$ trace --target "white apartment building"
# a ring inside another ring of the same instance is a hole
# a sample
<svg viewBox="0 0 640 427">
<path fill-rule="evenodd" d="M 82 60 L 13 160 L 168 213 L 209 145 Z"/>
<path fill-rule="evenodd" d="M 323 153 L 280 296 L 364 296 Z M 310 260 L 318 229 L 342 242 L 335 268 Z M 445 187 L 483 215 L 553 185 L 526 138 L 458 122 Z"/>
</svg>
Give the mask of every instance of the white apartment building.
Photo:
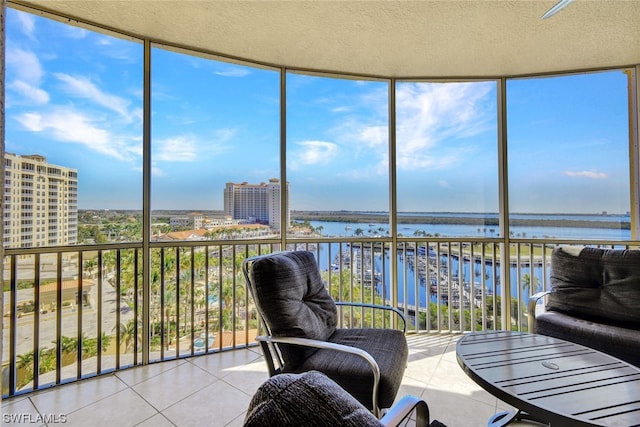
<svg viewBox="0 0 640 427">
<path fill-rule="evenodd" d="M 18 155 L 5 152 L 4 159 L 3 235 L 3 247 L 19 248 L 61 245 L 72 245 L 77 243 L 78 213 L 78 170 L 47 163 L 46 158 L 39 155 Z"/>
<path fill-rule="evenodd" d="M 235 183 L 227 183 L 224 192 L 224 214 L 233 218 L 266 224 L 272 228 L 279 229 L 281 225 L 280 221 L 281 215 L 280 202 L 281 192 L 280 179 L 272 178 L 268 183 L 252 184 L 245 182 L 239 184 Z M 287 208 L 286 217 L 286 225 L 290 224 L 289 193 L 289 183 L 287 183 L 286 196 L 286 204 Z"/>
</svg>

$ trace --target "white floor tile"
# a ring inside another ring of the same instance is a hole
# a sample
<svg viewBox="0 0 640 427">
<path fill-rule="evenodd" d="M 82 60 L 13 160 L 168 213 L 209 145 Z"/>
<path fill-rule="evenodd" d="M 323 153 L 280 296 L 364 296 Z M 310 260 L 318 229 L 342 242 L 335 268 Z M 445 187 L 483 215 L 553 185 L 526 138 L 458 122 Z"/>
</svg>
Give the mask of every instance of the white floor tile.
<svg viewBox="0 0 640 427">
<path fill-rule="evenodd" d="M 155 415 L 157 411 L 137 394 L 130 389 L 126 389 L 109 397 L 67 415 L 67 421 L 63 426 L 82 427 L 90 426 L 97 427 L 133 426 Z"/>
<path fill-rule="evenodd" d="M 246 394 L 223 381 L 218 381 L 195 393 L 189 396 L 168 408 L 163 411 L 163 415 L 178 426 L 211 426 L 213 425 L 224 426 L 246 412 L 251 398 L 251 396 Z"/>
<path fill-rule="evenodd" d="M 168 370 L 164 371 L 132 387 L 135 392 L 139 394 L 155 408 L 161 411 L 183 399 L 215 382 L 219 381 L 219 379 L 191 363 L 185 363 Z"/>
<path fill-rule="evenodd" d="M 65 426 L 139 426 L 143 427 L 200 426 L 241 427 L 251 397 L 260 384 L 269 377 L 259 347 L 171 361 L 154 363 L 148 366 L 132 368 L 110 375 L 57 387 L 52 389 L 2 401 L 2 413 L 29 414 L 65 414 L 66 420 Z M 409 361 L 398 397 L 408 394 L 420 396 L 428 402 L 432 419 L 437 419 L 450 427 L 463 427 L 485 426 L 488 418 L 496 412 L 496 407 L 507 406 L 483 390 L 468 377 L 458 365 L 455 356 L 455 344 L 461 335 L 434 334 L 408 335 L 409 349 Z"/>
<path fill-rule="evenodd" d="M 42 414 L 48 414 L 59 413 L 68 414 L 115 394 L 127 388 L 127 386 L 114 375 L 107 375 L 63 385 L 35 393 L 30 397 L 37 410 Z"/>
</svg>

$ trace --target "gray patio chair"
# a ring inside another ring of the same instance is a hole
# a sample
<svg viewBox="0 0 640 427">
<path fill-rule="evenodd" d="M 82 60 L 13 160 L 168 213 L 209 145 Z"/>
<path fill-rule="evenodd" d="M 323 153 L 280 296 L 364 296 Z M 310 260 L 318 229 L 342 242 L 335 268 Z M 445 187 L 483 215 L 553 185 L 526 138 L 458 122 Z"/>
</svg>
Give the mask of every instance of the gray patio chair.
<svg viewBox="0 0 640 427">
<path fill-rule="evenodd" d="M 336 383 L 320 372 L 312 371 L 302 374 L 281 374 L 273 376 L 260 386 L 252 398 L 244 420 L 244 427 L 258 427 L 269 426 L 290 427 L 307 426 L 378 427 L 403 425 L 409 419 L 414 420 L 416 427 L 424 427 L 429 425 L 429 408 L 425 401 L 417 397 L 409 395 L 403 397 L 379 419 Z"/>
<path fill-rule="evenodd" d="M 271 376 L 281 373 L 299 373 L 315 370 L 324 373 L 358 400 L 377 417 L 381 417 L 381 408 L 388 408 L 393 404 L 407 364 L 408 350 L 405 334 L 406 322 L 402 312 L 392 307 L 364 304 L 334 302 L 326 289 L 313 253 L 306 251 L 288 251 L 248 258 L 243 262 L 243 271 L 267 335 L 258 337 Z M 345 305 L 392 311 L 398 325 L 402 323 L 403 330 L 388 328 L 338 328 L 338 306 Z"/>
</svg>

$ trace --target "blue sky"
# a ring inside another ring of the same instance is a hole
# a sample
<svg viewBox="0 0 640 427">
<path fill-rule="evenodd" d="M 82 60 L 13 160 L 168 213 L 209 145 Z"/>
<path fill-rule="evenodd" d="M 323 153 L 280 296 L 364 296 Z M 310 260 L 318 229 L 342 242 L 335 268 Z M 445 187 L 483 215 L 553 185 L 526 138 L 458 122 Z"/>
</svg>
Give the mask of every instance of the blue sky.
<svg viewBox="0 0 640 427">
<path fill-rule="evenodd" d="M 8 9 L 6 68 L 6 151 L 21 154 L 42 154 L 49 162 L 79 169 L 79 208 L 141 209 L 142 203 L 142 45 Z M 280 77 L 277 71 L 228 63 L 155 47 L 152 52 L 152 209 L 222 209 L 225 182 L 264 182 L 279 175 L 280 103 Z M 620 71 L 563 77 L 508 80 L 507 103 L 510 207 L 515 212 L 623 213 L 629 210 L 628 120 L 626 76 Z M 291 186 L 292 209 L 339 210 L 389 210 L 388 91 L 387 82 L 340 79 L 289 73 L 287 77 L 287 178 Z M 398 208 L 402 211 L 449 211 L 494 212 L 498 211 L 497 90 L 495 81 L 438 83 L 400 82 L 397 87 L 397 179 Z"/>
</svg>

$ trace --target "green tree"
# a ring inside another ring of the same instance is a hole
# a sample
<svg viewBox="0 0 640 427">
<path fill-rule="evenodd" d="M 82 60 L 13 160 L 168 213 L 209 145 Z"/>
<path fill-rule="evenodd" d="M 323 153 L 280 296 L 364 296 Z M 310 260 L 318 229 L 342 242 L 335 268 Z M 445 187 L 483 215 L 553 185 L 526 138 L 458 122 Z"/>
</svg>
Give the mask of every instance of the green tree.
<svg viewBox="0 0 640 427">
<path fill-rule="evenodd" d="M 120 342 L 123 344 L 125 353 L 133 349 L 135 343 L 140 343 L 138 332 L 141 326 L 135 319 L 131 319 L 123 324 L 119 324 L 119 328 L 118 334 Z M 118 327 L 116 326 L 114 330 Z"/>
</svg>

